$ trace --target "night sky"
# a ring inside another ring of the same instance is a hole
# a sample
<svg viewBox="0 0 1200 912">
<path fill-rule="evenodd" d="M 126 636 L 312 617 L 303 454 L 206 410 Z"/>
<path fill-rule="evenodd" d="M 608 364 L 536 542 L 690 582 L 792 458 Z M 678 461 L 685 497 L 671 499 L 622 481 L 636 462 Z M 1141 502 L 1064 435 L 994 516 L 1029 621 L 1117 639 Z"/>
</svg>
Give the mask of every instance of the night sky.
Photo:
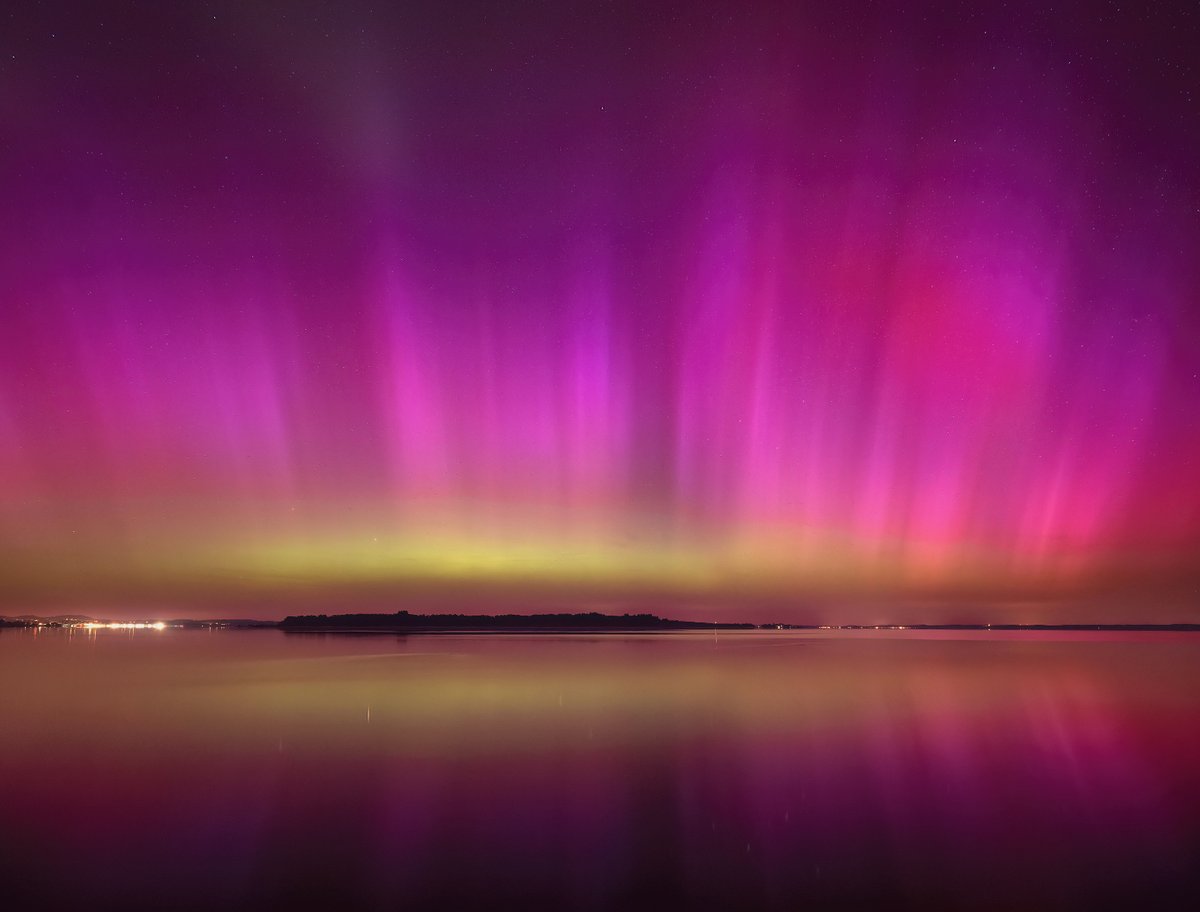
<svg viewBox="0 0 1200 912">
<path fill-rule="evenodd" d="M 0 615 L 63 609 L 119 615 L 279 616 L 298 603 L 339 606 L 661 606 L 660 614 L 756 620 L 1200 620 L 1200 13 L 1166 4 L 789 4 L 343 3 L 12 3 L 0 19 Z"/>
</svg>

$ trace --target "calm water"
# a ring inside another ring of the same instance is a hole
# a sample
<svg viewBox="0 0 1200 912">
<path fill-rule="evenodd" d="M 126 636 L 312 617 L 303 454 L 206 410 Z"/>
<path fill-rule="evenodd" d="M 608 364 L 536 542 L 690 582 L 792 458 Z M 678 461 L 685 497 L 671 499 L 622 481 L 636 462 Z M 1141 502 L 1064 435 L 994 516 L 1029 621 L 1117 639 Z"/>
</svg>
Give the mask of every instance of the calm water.
<svg viewBox="0 0 1200 912">
<path fill-rule="evenodd" d="M 821 635 L 791 633 L 573 636 L 320 637 L 269 632 L 0 632 L 0 904 L 2 908 L 756 909 L 1200 909 L 1200 634 Z"/>
</svg>

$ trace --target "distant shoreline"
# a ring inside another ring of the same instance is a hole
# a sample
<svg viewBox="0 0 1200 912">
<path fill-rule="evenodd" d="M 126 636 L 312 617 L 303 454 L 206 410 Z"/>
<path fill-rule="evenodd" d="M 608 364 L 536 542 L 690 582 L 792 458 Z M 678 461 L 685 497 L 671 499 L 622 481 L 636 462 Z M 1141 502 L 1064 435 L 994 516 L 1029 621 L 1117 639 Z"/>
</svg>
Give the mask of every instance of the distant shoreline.
<svg viewBox="0 0 1200 912">
<path fill-rule="evenodd" d="M 451 633 L 458 632 L 487 633 L 576 632 L 580 633 L 718 630 L 756 630 L 760 626 L 749 623 L 725 623 L 664 619 L 651 614 L 636 614 L 608 615 L 597 612 L 569 613 L 483 615 L 437 614 L 422 615 L 401 611 L 394 614 L 358 614 L 289 616 L 278 624 L 279 629 L 290 632 L 380 632 Z"/>
<path fill-rule="evenodd" d="M 279 621 L 241 619 L 126 621 L 117 622 L 77 616 L 34 617 L 0 617 L 0 629 L 60 628 L 73 629 L 275 629 L 293 633 L 434 634 L 578 633 L 582 634 L 708 631 L 765 631 L 769 630 L 824 631 L 1075 632 L 1200 632 L 1200 623 L 1139 624 L 1135 623 L 1097 624 L 1028 624 L 1006 623 L 976 624 L 801 624 L 691 621 L 662 618 L 651 614 L 553 613 L 518 615 L 415 614 L 403 610 L 392 614 L 291 615 Z"/>
<path fill-rule="evenodd" d="M 715 623 L 681 626 L 640 627 L 615 625 L 558 627 L 550 625 L 532 625 L 525 627 L 503 627 L 480 624 L 449 626 L 432 625 L 380 626 L 329 623 L 318 625 L 280 624 L 262 626 L 290 633 L 434 634 L 470 633 L 475 634 L 523 634 L 556 633 L 565 634 L 685 632 L 714 631 L 745 632 L 791 631 L 806 632 L 834 632 L 907 631 L 930 632 L 1099 632 L 1145 632 L 1149 633 L 1200 632 L 1200 624 L 1118 625 L 862 625 L 738 624 Z"/>
</svg>

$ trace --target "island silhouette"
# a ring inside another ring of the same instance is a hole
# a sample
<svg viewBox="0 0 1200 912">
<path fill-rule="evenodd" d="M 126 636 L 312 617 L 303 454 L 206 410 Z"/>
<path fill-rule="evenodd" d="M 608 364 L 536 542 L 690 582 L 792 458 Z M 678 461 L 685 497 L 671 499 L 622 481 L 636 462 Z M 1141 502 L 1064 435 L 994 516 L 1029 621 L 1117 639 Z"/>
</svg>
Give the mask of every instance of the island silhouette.
<svg viewBox="0 0 1200 912">
<path fill-rule="evenodd" d="M 392 614 L 369 613 L 302 615 L 286 617 L 278 626 L 287 631 L 424 632 L 469 631 L 474 632 L 501 632 L 510 631 L 533 632 L 631 632 L 699 630 L 756 630 L 760 625 L 749 623 L 725 623 L 666 619 L 647 613 L 614 615 L 597 612 L 569 613 L 478 615 L 452 614 L 415 614 L 402 610 Z"/>
</svg>

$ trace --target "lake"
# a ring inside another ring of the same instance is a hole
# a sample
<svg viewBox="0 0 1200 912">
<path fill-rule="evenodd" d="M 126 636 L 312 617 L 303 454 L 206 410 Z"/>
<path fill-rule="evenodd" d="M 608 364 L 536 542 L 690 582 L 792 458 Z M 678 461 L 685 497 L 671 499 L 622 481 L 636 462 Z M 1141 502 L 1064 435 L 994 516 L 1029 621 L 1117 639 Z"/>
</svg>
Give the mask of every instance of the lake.
<svg viewBox="0 0 1200 912">
<path fill-rule="evenodd" d="M 287 634 L 277 630 L 0 631 L 0 905 L 5 909 L 871 909 L 1200 909 L 1200 633 L 703 632 L 682 634 L 369 636 Z"/>
</svg>

